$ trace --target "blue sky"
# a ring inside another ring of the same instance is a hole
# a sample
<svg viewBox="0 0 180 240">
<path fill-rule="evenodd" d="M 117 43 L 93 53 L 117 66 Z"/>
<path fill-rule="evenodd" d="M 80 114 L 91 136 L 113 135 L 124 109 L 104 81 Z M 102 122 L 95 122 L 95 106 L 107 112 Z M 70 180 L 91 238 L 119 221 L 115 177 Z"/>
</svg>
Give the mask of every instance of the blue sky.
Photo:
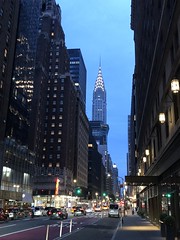
<svg viewBox="0 0 180 240">
<path fill-rule="evenodd" d="M 128 116 L 130 113 L 131 95 L 132 83 L 132 77 L 134 69 L 134 49 L 133 32 L 130 28 L 131 2 L 130 0 L 56 0 L 60 5 L 62 13 L 62 25 L 64 30 L 66 43 L 67 48 L 80 48 L 83 56 L 87 71 L 87 87 L 86 110 L 89 121 L 92 117 L 92 102 L 93 90 L 98 71 L 100 57 L 101 61 L 102 73 L 105 85 L 107 96 L 107 122 L 110 128 L 108 138 L 108 151 L 111 156 L 113 162 L 118 166 L 119 176 L 124 177 L 127 173 L 127 166 L 128 136 Z"/>
</svg>

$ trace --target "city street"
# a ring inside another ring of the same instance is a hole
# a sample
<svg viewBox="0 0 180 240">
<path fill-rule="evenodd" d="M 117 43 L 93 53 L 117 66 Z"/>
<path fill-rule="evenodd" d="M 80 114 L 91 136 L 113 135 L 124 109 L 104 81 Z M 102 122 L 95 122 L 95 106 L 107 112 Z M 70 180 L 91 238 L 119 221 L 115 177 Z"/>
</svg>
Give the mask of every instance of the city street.
<svg viewBox="0 0 180 240">
<path fill-rule="evenodd" d="M 123 225 L 121 219 L 117 218 L 108 218 L 106 211 L 101 213 L 90 213 L 85 216 L 74 217 L 71 213 L 68 219 L 63 221 L 57 220 L 49 220 L 48 216 L 42 217 L 37 217 L 33 219 L 29 218 L 30 217 L 20 220 L 15 220 L 0 224 L 0 240 L 57 240 L 61 239 L 72 240 L 76 239 L 77 240 L 90 240 L 94 239 L 105 240 L 103 239 L 110 240 L 133 240 L 131 239 L 138 240 L 160 240 L 164 239 L 160 235 L 160 231 L 158 227 L 153 225 L 146 220 L 141 218 L 137 215 L 132 215 L 129 211 L 128 215 L 123 218 Z"/>
<path fill-rule="evenodd" d="M 41 217 L 34 217 L 33 219 L 29 217 L 19 220 L 14 220 L 7 222 L 0 222 L 0 239 L 3 240 L 37 240 L 42 240 L 46 239 L 51 240 L 55 239 L 61 235 L 66 235 L 72 232 L 79 231 L 79 230 L 96 223 L 98 221 L 103 218 L 107 218 L 107 212 L 104 212 L 100 213 L 90 213 L 85 216 L 74 217 L 71 213 L 69 216 L 67 220 L 50 220 L 49 217 L 45 216 Z"/>
</svg>

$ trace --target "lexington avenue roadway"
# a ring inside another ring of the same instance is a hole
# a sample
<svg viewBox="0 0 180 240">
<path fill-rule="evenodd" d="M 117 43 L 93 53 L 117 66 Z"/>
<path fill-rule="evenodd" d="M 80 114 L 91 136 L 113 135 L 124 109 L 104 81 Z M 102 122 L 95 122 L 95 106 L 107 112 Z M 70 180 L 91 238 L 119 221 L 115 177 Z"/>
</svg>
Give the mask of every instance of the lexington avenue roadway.
<svg viewBox="0 0 180 240">
<path fill-rule="evenodd" d="M 47 216 L 31 218 L 29 217 L 19 220 L 14 220 L 6 222 L 0 222 L 0 240 L 56 240 L 61 239 L 72 240 L 76 239 L 77 240 L 84 240 L 84 239 L 88 240 L 97 239 L 102 240 L 100 239 L 112 240 L 116 233 L 117 226 L 121 224 L 121 218 L 108 218 L 107 212 L 103 212 L 101 213 L 90 213 L 85 216 L 74 217 L 70 213 L 68 219 L 62 221 L 60 220 L 50 220 Z"/>
</svg>

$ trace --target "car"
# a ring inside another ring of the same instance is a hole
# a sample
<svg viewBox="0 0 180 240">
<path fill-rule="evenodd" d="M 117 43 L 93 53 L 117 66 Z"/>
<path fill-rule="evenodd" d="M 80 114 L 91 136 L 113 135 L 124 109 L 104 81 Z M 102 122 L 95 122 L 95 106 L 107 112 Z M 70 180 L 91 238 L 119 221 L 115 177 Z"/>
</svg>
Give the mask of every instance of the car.
<svg viewBox="0 0 180 240">
<path fill-rule="evenodd" d="M 95 205 L 94 207 L 94 211 L 97 212 L 101 212 L 102 210 L 101 206 L 99 205 Z"/>
<path fill-rule="evenodd" d="M 76 210 L 77 206 L 73 206 L 71 209 L 71 213 L 75 213 L 73 212 Z"/>
<path fill-rule="evenodd" d="M 43 216 L 46 216 L 50 214 L 50 211 L 55 207 L 45 207 L 43 210 Z"/>
<path fill-rule="evenodd" d="M 14 219 L 24 218 L 25 217 L 25 213 L 24 213 L 23 209 L 21 209 L 17 207 L 12 207 L 7 209 L 5 210 L 7 211 L 5 211 L 8 216 L 10 220 L 16 220 Z"/>
<path fill-rule="evenodd" d="M 8 214 L 6 214 L 5 210 L 2 208 L 0 208 L 0 221 L 8 221 L 9 217 Z"/>
<path fill-rule="evenodd" d="M 85 209 L 81 207 L 77 207 L 74 211 L 74 216 L 79 216 L 86 215 L 86 213 Z"/>
<path fill-rule="evenodd" d="M 34 216 L 43 216 L 43 207 L 34 207 L 36 208 L 32 209 L 34 213 Z"/>
<path fill-rule="evenodd" d="M 108 217 L 118 217 L 119 219 L 120 215 L 120 212 L 119 205 L 115 203 L 114 204 L 110 204 L 109 207 L 108 213 Z"/>
<path fill-rule="evenodd" d="M 86 213 L 90 213 L 94 212 L 94 209 L 91 207 L 87 207 L 86 209 Z"/>
<path fill-rule="evenodd" d="M 102 210 L 106 210 L 105 211 L 109 209 L 108 205 L 103 205 L 102 208 Z"/>
<path fill-rule="evenodd" d="M 53 208 L 50 212 L 49 218 L 52 219 L 67 219 L 68 218 L 68 214 L 66 210 L 67 209 L 61 208 Z"/>
</svg>

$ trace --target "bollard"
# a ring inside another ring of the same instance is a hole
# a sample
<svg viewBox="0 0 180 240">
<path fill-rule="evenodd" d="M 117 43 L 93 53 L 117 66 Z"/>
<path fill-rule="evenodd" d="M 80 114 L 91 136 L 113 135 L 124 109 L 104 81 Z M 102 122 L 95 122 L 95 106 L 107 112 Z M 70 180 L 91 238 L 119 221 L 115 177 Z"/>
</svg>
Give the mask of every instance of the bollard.
<svg viewBox="0 0 180 240">
<path fill-rule="evenodd" d="M 59 237 L 63 236 L 62 235 L 62 230 L 63 224 L 62 220 L 60 226 L 60 230 Z"/>
<path fill-rule="evenodd" d="M 71 233 L 72 229 L 72 220 L 71 218 L 70 224 L 70 228 L 69 232 Z"/>
<path fill-rule="evenodd" d="M 49 225 L 47 225 L 46 234 L 46 240 L 48 240 L 49 232 Z"/>
<path fill-rule="evenodd" d="M 121 229 L 123 225 L 123 217 L 121 217 Z"/>
</svg>

